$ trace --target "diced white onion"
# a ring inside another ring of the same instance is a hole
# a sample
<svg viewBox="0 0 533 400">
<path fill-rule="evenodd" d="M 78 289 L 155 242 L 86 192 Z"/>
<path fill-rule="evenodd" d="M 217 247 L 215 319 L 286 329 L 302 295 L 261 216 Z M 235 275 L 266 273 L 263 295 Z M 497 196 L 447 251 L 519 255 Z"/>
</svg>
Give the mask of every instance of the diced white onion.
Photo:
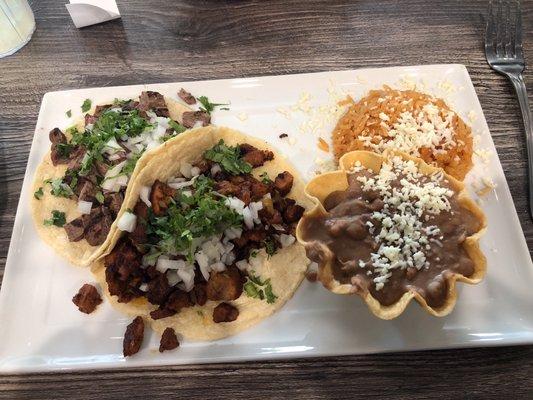
<svg viewBox="0 0 533 400">
<path fill-rule="evenodd" d="M 183 195 L 187 197 L 191 197 L 192 195 L 192 191 L 188 190 L 185 190 L 181 192 L 182 194 Z"/>
<path fill-rule="evenodd" d="M 136 224 L 136 220 L 137 218 L 135 214 L 128 212 L 124 212 L 119 219 L 117 223 L 117 226 L 119 230 L 129 232 L 133 232 L 135 228 Z"/>
<path fill-rule="evenodd" d="M 190 291 L 194 286 L 194 279 L 195 275 L 194 270 L 193 268 L 182 268 L 177 271 L 178 276 L 180 277 L 183 282 L 185 291 Z"/>
<path fill-rule="evenodd" d="M 201 171 L 200 168 L 196 167 L 193 166 L 191 169 L 191 175 L 194 177 L 200 175 Z"/>
<path fill-rule="evenodd" d="M 181 279 L 178 275 L 177 271 L 172 270 L 172 271 L 167 272 L 167 274 L 166 275 L 170 286 L 174 286 L 175 285 L 181 281 Z"/>
<path fill-rule="evenodd" d="M 168 185 L 169 186 L 174 189 L 181 189 L 185 187 L 188 187 L 193 185 L 195 181 L 195 179 L 191 179 L 191 180 L 183 182 L 177 182 L 167 183 Z"/>
<path fill-rule="evenodd" d="M 186 178 L 180 177 L 173 177 L 168 180 L 167 184 L 173 183 L 177 183 L 186 182 L 187 180 Z"/>
<path fill-rule="evenodd" d="M 235 264 L 239 270 L 244 271 L 248 270 L 250 266 L 248 262 L 245 260 L 239 260 L 241 261 L 237 261 Z"/>
<path fill-rule="evenodd" d="M 161 142 L 160 141 L 161 137 L 163 137 L 166 133 L 166 128 L 160 125 L 159 125 L 152 131 L 151 136 L 153 141 Z"/>
<path fill-rule="evenodd" d="M 119 151 L 123 151 L 123 149 L 118 143 L 115 138 L 116 137 L 111 137 L 106 143 L 102 151 L 108 154 L 113 154 Z"/>
<path fill-rule="evenodd" d="M 211 170 L 210 171 L 213 176 L 220 172 L 221 172 L 221 168 L 219 164 L 217 163 L 215 163 L 211 168 Z"/>
<path fill-rule="evenodd" d="M 223 254 L 221 258 L 221 261 L 226 265 L 231 265 L 235 260 L 235 254 L 232 252 L 228 252 L 230 253 Z"/>
<path fill-rule="evenodd" d="M 159 140 L 153 140 L 153 139 L 149 141 L 146 146 L 146 151 L 149 151 L 154 149 L 158 147 L 159 147 L 160 143 Z M 138 144 L 137 146 L 139 146 Z"/>
<path fill-rule="evenodd" d="M 295 242 L 295 237 L 291 235 L 283 234 L 281 234 L 280 237 L 280 242 L 282 246 L 283 247 L 287 247 L 291 245 Z"/>
<path fill-rule="evenodd" d="M 148 289 L 148 285 L 147 283 L 143 283 L 139 286 L 139 290 L 144 291 L 142 292 L 146 292 Z"/>
<path fill-rule="evenodd" d="M 208 261 L 209 263 L 208 257 L 201 251 L 200 251 L 195 254 L 195 259 L 205 280 L 209 280 L 209 266 Z"/>
<path fill-rule="evenodd" d="M 252 202 L 249 204 L 249 208 L 251 212 L 253 218 L 253 222 L 257 224 L 260 224 L 261 222 L 259 218 L 258 211 L 259 211 L 264 208 L 262 202 Z"/>
<path fill-rule="evenodd" d="M 126 162 L 127 161 L 122 161 L 106 172 L 105 176 L 106 180 L 108 178 L 112 178 L 119 174 L 121 174 L 120 173 Z"/>
<path fill-rule="evenodd" d="M 225 204 L 230 208 L 242 215 L 245 205 L 245 203 L 239 199 L 235 197 L 229 197 L 225 200 Z"/>
<path fill-rule="evenodd" d="M 183 162 L 180 166 L 180 173 L 186 178 L 191 178 L 192 176 L 191 172 L 192 166 L 192 165 L 186 162 Z"/>
<path fill-rule="evenodd" d="M 278 224 L 272 224 L 272 227 L 278 231 L 285 231 L 285 229 L 282 225 Z"/>
<path fill-rule="evenodd" d="M 238 238 L 240 238 L 242 235 L 242 229 L 234 227 L 233 227 L 226 229 L 224 232 L 225 238 L 232 240 Z"/>
<path fill-rule="evenodd" d="M 151 191 L 151 188 L 148 186 L 142 186 L 140 190 L 140 197 L 143 202 L 149 207 L 151 206 L 151 202 L 149 199 Z"/>
<path fill-rule="evenodd" d="M 226 265 L 224 263 L 220 262 L 217 262 L 210 265 L 210 269 L 214 271 L 221 272 L 225 270 L 226 269 Z"/>
<path fill-rule="evenodd" d="M 77 206 L 78 211 L 82 214 L 88 214 L 91 212 L 92 204 L 94 203 L 82 200 L 79 200 Z"/>
<path fill-rule="evenodd" d="M 169 118 L 165 117 L 159 117 L 157 116 L 153 118 L 154 120 L 158 125 L 160 127 L 164 128 L 165 130 L 169 128 L 170 127 L 169 122 Z"/>
<path fill-rule="evenodd" d="M 245 224 L 248 229 L 252 229 L 254 225 L 253 217 L 251 212 L 249 208 L 247 207 L 245 207 L 242 213 L 244 221 Z"/>
<path fill-rule="evenodd" d="M 116 152 L 118 153 L 110 154 L 112 155 L 108 156 L 108 160 L 113 161 L 117 160 L 124 156 L 124 154 L 120 152 Z"/>
</svg>

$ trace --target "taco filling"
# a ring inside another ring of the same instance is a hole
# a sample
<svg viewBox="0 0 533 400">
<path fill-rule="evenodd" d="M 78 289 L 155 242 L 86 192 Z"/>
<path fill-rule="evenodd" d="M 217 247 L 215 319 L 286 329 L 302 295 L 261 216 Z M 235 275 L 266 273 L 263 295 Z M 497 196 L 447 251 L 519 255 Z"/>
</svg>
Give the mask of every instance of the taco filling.
<svg viewBox="0 0 533 400">
<path fill-rule="evenodd" d="M 83 125 L 70 128 L 64 133 L 58 128 L 53 129 L 49 135 L 51 146 L 50 158 L 53 166 L 66 165 L 64 176 L 54 179 L 45 179 L 35 195 L 36 200 L 41 199 L 44 190 L 49 190 L 50 194 L 59 198 L 66 198 L 77 202 L 77 208 L 81 216 L 59 224 L 52 221 L 50 224 L 64 227 L 69 241 L 76 242 L 84 240 L 91 246 L 98 246 L 103 244 L 124 200 L 124 193 L 137 162 L 144 152 L 159 146 L 163 142 L 186 130 L 186 127 L 169 117 L 169 111 L 164 96 L 156 92 L 146 91 L 141 93 L 139 101 L 127 100 L 116 100 L 111 104 L 97 106 L 93 114 L 86 114 Z M 63 210 L 53 210 L 64 216 Z"/>
<path fill-rule="evenodd" d="M 271 177 L 266 173 L 254 177 L 251 172 L 274 158 L 274 153 L 243 143 L 229 147 L 221 139 L 216 145 L 208 149 L 195 164 L 181 163 L 179 173 L 164 182 L 157 180 L 150 186 L 141 187 L 139 199 L 133 208 L 122 214 L 118 221 L 118 228 L 125 233 L 111 252 L 104 259 L 105 277 L 110 294 L 118 297 L 118 303 L 128 303 L 144 299 L 158 307 L 149 313 L 153 321 L 179 314 L 182 309 L 196 305 L 203 306 L 210 301 L 216 304 L 210 317 L 216 323 L 232 322 L 239 318 L 239 308 L 230 302 L 244 295 L 274 304 L 278 296 L 273 290 L 269 279 L 262 279 L 253 272 L 259 250 L 270 256 L 295 242 L 294 229 L 305 209 L 288 196 L 295 180 L 290 172 L 285 171 Z"/>
</svg>

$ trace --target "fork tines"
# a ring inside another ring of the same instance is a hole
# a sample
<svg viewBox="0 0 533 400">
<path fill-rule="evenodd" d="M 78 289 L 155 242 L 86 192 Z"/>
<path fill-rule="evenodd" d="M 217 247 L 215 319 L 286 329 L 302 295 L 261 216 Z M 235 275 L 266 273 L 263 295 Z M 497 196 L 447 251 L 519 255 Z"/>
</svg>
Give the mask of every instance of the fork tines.
<svg viewBox="0 0 533 400">
<path fill-rule="evenodd" d="M 501 59 L 523 59 L 522 43 L 521 9 L 519 0 L 491 0 L 489 3 L 485 41 L 485 50 L 488 56 Z"/>
</svg>

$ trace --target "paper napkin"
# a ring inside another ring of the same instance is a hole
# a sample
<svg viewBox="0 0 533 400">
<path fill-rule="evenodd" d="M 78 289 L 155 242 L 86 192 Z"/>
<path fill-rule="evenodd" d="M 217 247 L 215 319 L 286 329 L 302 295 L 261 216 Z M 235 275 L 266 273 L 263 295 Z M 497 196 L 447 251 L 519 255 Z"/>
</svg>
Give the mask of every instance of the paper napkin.
<svg viewBox="0 0 533 400">
<path fill-rule="evenodd" d="M 69 0 L 71 4 L 66 4 L 66 7 L 76 27 L 80 28 L 119 18 L 121 17 L 115 0 Z"/>
</svg>

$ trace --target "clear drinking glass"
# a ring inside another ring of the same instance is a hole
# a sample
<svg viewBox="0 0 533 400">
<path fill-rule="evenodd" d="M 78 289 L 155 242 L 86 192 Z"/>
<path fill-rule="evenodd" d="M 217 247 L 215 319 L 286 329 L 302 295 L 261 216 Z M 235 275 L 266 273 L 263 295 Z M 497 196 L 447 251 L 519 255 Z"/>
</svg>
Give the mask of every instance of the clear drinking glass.
<svg viewBox="0 0 533 400">
<path fill-rule="evenodd" d="M 27 0 L 0 0 L 0 58 L 10 55 L 22 48 L 30 39 L 35 29 L 35 19 Z"/>
</svg>

